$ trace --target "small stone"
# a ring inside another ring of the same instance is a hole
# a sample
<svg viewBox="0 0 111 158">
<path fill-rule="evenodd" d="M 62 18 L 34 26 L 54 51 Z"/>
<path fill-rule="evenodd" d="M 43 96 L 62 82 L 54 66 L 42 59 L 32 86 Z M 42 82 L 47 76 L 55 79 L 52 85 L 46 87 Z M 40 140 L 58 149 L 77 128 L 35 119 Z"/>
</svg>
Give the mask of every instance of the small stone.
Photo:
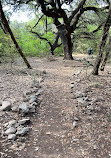
<svg viewBox="0 0 111 158">
<path fill-rule="evenodd" d="M 74 81 L 79 82 L 81 81 L 81 79 L 77 79 Z"/>
<path fill-rule="evenodd" d="M 11 102 L 9 101 L 4 101 L 3 100 L 2 105 L 0 109 L 0 112 L 2 110 L 3 111 L 7 111 L 11 110 Z"/>
<path fill-rule="evenodd" d="M 74 121 L 79 121 L 79 118 L 75 117 L 74 116 Z"/>
<path fill-rule="evenodd" d="M 29 106 L 29 112 L 31 113 L 35 113 L 36 112 L 36 108 L 33 104 L 33 106 Z"/>
<path fill-rule="evenodd" d="M 74 120 L 73 125 L 74 128 L 78 126 L 77 122 L 75 121 Z"/>
<path fill-rule="evenodd" d="M 2 126 L 6 127 L 10 124 L 8 123 L 6 123 Z"/>
<path fill-rule="evenodd" d="M 89 111 L 90 109 L 90 112 L 94 111 L 94 107 L 93 106 L 89 106 L 88 109 Z"/>
<path fill-rule="evenodd" d="M 91 104 L 83 99 L 85 98 L 78 98 L 78 102 L 82 104 L 80 105 L 86 107 L 90 105 Z"/>
<path fill-rule="evenodd" d="M 36 92 L 36 96 L 42 95 L 40 94 L 44 91 L 42 89 L 38 89 L 37 94 Z"/>
<path fill-rule="evenodd" d="M 35 147 L 35 151 L 38 151 L 39 149 L 39 147 Z"/>
<path fill-rule="evenodd" d="M 22 113 L 28 113 L 29 111 L 28 103 L 24 102 L 23 103 L 19 105 L 19 112 Z"/>
<path fill-rule="evenodd" d="M 43 70 L 42 73 L 45 74 L 47 73 L 46 70 Z"/>
<path fill-rule="evenodd" d="M 71 83 L 70 85 L 71 89 L 74 88 L 74 83 Z"/>
<path fill-rule="evenodd" d="M 2 101 L 0 101 L 0 106 L 2 106 Z"/>
<path fill-rule="evenodd" d="M 93 150 L 96 150 L 97 148 L 97 146 L 95 144 L 93 147 Z"/>
<path fill-rule="evenodd" d="M 11 110 L 12 108 L 12 112 L 18 112 L 19 111 L 18 106 L 12 106 Z"/>
<path fill-rule="evenodd" d="M 15 140 L 16 138 L 16 134 L 9 134 L 8 136 L 8 140 Z"/>
<path fill-rule="evenodd" d="M 29 100 L 29 98 L 28 97 L 24 97 L 22 101 L 24 102 L 28 102 Z"/>
<path fill-rule="evenodd" d="M 46 132 L 47 135 L 50 135 L 52 133 L 50 132 Z"/>
<path fill-rule="evenodd" d="M 19 125 L 29 124 L 30 123 L 30 119 L 28 118 L 20 120 L 18 122 Z"/>
<path fill-rule="evenodd" d="M 76 92 L 75 94 L 77 98 L 81 98 L 85 96 L 85 93 L 83 93 L 80 91 Z"/>
<path fill-rule="evenodd" d="M 32 94 L 32 91 L 27 91 L 23 94 L 25 95 L 29 95 Z"/>
<path fill-rule="evenodd" d="M 23 137 L 19 137 L 18 140 L 19 142 L 23 142 L 27 139 Z"/>
<path fill-rule="evenodd" d="M 37 102 L 34 102 L 30 105 L 33 106 L 37 106 L 38 105 Z"/>
<path fill-rule="evenodd" d="M 30 104 L 34 102 L 36 102 L 37 99 L 36 96 L 31 96 L 29 102 Z"/>
<path fill-rule="evenodd" d="M 5 131 L 6 136 L 7 135 L 16 133 L 16 129 L 13 127 L 11 127 Z"/>
<path fill-rule="evenodd" d="M 87 97 L 82 98 L 86 101 L 89 101 L 89 98 Z"/>
<path fill-rule="evenodd" d="M 78 139 L 73 139 L 73 142 L 78 142 L 80 140 Z"/>
<path fill-rule="evenodd" d="M 27 134 L 28 130 L 29 132 L 29 127 L 22 127 L 24 128 L 20 127 L 17 129 L 17 130 L 16 134 L 21 136 L 25 136 L 23 135 Z"/>
<path fill-rule="evenodd" d="M 12 127 L 13 125 L 14 127 L 17 122 L 16 120 L 12 120 L 8 122 L 8 126 Z"/>
<path fill-rule="evenodd" d="M 78 140 L 80 139 L 73 138 L 71 142 L 71 143 L 76 142 L 80 141 Z"/>
</svg>

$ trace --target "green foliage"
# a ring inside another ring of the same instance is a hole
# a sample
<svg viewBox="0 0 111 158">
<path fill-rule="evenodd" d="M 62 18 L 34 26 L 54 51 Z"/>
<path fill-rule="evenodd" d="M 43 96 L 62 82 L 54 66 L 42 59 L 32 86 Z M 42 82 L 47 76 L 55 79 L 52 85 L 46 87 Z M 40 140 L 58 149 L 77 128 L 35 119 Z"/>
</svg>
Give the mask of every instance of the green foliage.
<svg viewBox="0 0 111 158">
<path fill-rule="evenodd" d="M 39 39 L 38 36 L 29 32 L 31 28 L 35 25 L 35 20 L 32 20 L 26 23 L 20 23 L 22 24 L 15 22 L 11 24 L 13 29 L 13 32 L 16 38 L 19 45 L 23 52 L 26 56 L 32 56 L 30 57 L 36 56 L 40 57 L 42 56 L 46 56 L 49 52 L 50 54 L 50 47 L 48 43 L 44 40 Z M 52 29 L 51 23 L 52 25 L 52 19 L 50 18 L 47 19 L 48 22 L 48 32 L 46 32 L 45 27 L 45 21 L 46 19 L 44 18 L 39 22 L 39 26 L 38 24 L 37 26 L 34 30 L 34 31 L 39 33 L 42 37 L 47 38 L 53 45 L 53 43 L 55 39 L 55 34 L 53 34 Z M 62 47 L 59 48 L 58 47 L 55 53 L 57 55 L 63 51 L 61 49 Z M 59 42 L 60 44 L 60 41 Z"/>
<path fill-rule="evenodd" d="M 90 34 L 92 31 L 97 29 L 98 26 L 94 24 L 90 25 L 92 24 L 87 24 L 87 28 L 83 30 L 81 29 L 80 29 L 74 33 L 76 34 L 74 35 L 79 34 L 74 40 L 74 51 L 78 53 L 83 53 L 87 54 L 89 49 L 92 48 L 93 48 L 93 53 L 96 54 L 97 54 L 98 50 L 99 43 L 102 31 L 103 30 L 100 30 L 93 34 Z M 83 37 L 85 36 L 89 36 L 89 37 L 90 38 L 80 38 L 83 36 Z M 88 32 L 86 33 L 90 32 L 89 33 L 89 35 L 85 35 L 84 32 Z M 82 34 L 83 32 L 83 35 Z"/>
<path fill-rule="evenodd" d="M 0 61 L 3 62 L 12 62 L 10 63 L 14 62 L 14 59 L 17 54 L 17 51 L 14 44 L 13 43 L 13 42 L 8 34 L 4 34 L 4 33 L 1 29 L 0 32 L 0 36 L 1 34 L 0 39 Z"/>
</svg>

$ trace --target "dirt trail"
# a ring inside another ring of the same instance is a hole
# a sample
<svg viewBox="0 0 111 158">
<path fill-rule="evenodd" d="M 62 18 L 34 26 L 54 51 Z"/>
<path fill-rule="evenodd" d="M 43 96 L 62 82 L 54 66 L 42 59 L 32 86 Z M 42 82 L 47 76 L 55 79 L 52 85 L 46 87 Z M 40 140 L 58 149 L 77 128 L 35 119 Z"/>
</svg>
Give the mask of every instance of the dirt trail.
<svg viewBox="0 0 111 158">
<path fill-rule="evenodd" d="M 68 133 L 70 138 L 71 136 L 71 132 L 73 129 L 72 121 L 71 118 L 73 114 L 73 109 L 74 107 L 73 102 L 71 98 L 71 91 L 70 87 L 71 77 L 74 72 L 74 68 L 68 67 L 68 62 L 62 61 L 64 60 L 58 60 L 60 61 L 47 62 L 47 64 L 43 61 L 44 62 L 39 64 L 38 62 L 38 69 L 40 68 L 39 67 L 44 70 L 45 69 L 47 73 L 44 81 L 42 84 L 43 91 L 41 107 L 39 111 L 38 118 L 37 122 L 34 123 L 33 136 L 36 136 L 36 144 L 38 151 L 36 151 L 37 156 L 40 158 L 60 158 L 64 157 L 65 158 L 74 157 L 73 152 L 71 152 L 70 140 L 67 139 Z M 73 61 L 69 61 L 69 63 L 74 63 L 73 62 Z M 35 131 L 38 130 L 38 132 Z M 32 145 L 31 148 L 32 150 Z"/>
<path fill-rule="evenodd" d="M 29 59 L 35 73 L 39 71 L 46 71 L 43 77 L 43 82 L 41 82 L 42 89 L 43 91 L 41 97 L 42 102 L 41 103 L 37 113 L 31 116 L 31 125 L 32 129 L 26 137 L 26 139 L 24 142 L 20 143 L 21 149 L 17 148 L 18 149 L 4 150 L 10 147 L 13 143 L 9 144 L 3 141 L 2 152 L 5 151 L 9 157 L 14 158 L 14 157 L 27 158 L 111 158 L 111 137 L 110 104 L 111 97 L 110 93 L 111 89 L 111 84 L 110 75 L 106 76 L 106 74 L 110 67 L 111 66 L 107 67 L 107 71 L 101 75 L 97 77 L 88 78 L 86 75 L 91 69 L 89 68 L 86 74 L 86 67 L 82 62 L 78 61 L 63 61 L 62 58 L 57 58 L 57 60 L 51 62 L 46 59 L 39 59 L 35 58 L 33 59 Z M 89 99 L 88 102 L 93 103 L 94 109 L 89 113 L 89 106 L 85 107 L 81 107 L 78 103 L 77 98 L 75 98 L 75 92 L 80 91 L 85 93 Z M 22 80 L 20 80 L 19 88 L 23 89 L 27 88 L 30 84 L 30 78 L 25 78 Z M 73 125 L 74 117 L 79 118 L 78 125 L 75 129 Z M 74 88 L 71 89 L 70 84 L 74 81 Z M 20 91 L 18 95 L 15 93 L 17 97 L 21 97 Z M 107 90 L 103 88 L 107 86 Z M 14 143 L 15 145 L 20 142 Z M 14 117 L 13 115 L 9 117 Z M 8 117 L 6 112 L 7 119 Z M 6 121 L 6 117 L 4 120 Z"/>
</svg>

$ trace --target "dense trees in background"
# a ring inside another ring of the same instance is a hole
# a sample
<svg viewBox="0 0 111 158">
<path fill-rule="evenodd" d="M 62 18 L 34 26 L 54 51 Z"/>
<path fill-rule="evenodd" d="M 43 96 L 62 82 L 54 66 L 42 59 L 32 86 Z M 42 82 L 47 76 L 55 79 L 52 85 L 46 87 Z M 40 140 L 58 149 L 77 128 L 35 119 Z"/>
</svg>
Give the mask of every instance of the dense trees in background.
<svg viewBox="0 0 111 158">
<path fill-rule="evenodd" d="M 110 0 L 91 0 L 93 1 L 85 0 L 76 0 L 78 1 L 70 0 L 33 0 L 35 1 L 29 0 L 23 0 L 25 1 L 16 0 L 8 1 L 2 0 L 2 3 L 6 5 L 10 4 L 13 8 L 14 11 L 24 5 L 28 5 L 31 10 L 36 14 L 36 18 L 26 23 L 18 24 L 15 22 L 11 23 L 12 29 L 14 33 L 18 43 L 22 49 L 25 54 L 30 56 L 43 54 L 46 52 L 50 52 L 54 55 L 54 51 L 62 53 L 63 48 L 64 59 L 73 59 L 72 52 L 82 53 L 87 53 L 88 49 L 92 47 L 94 49 L 94 53 L 98 53 L 98 54 L 93 71 L 94 76 L 98 74 L 99 66 L 102 60 L 104 48 L 110 27 L 108 17 L 110 10 Z M 2 33 L 6 31 L 4 29 L 1 25 Z M 108 55 L 109 46 L 107 46 L 107 51 L 106 56 Z M 99 40 L 101 36 L 100 45 Z M 62 46 L 60 45 L 62 41 Z M 106 62 L 106 57 L 104 57 Z M 107 32 L 107 36 L 106 33 L 104 33 Z M 1 39 L 0 42 L 1 44 Z M 109 42 L 110 44 L 110 39 Z"/>
<path fill-rule="evenodd" d="M 0 11 L 1 25 L 3 25 L 5 33 L 9 32 L 7 33 L 9 33 L 12 40 L 16 48 L 23 59 L 28 68 L 32 68 L 31 67 L 29 63 L 23 53 L 21 49 L 18 44 L 18 43 L 15 38 L 13 33 L 9 25 L 4 13 L 1 1 L 0 2 Z"/>
<path fill-rule="evenodd" d="M 38 3 L 41 7 L 41 11 L 42 9 L 43 14 L 49 17 L 52 17 L 54 23 L 59 33 L 63 46 L 64 59 L 73 59 L 72 54 L 73 43 L 71 38 L 71 34 L 73 34 L 76 30 L 78 27 L 79 22 L 80 18 L 85 12 L 91 10 L 89 11 L 99 12 L 100 8 L 89 6 L 86 5 L 86 0 L 84 0 L 78 1 L 78 5 L 74 4 L 75 3 L 73 0 L 71 1 L 66 1 L 56 0 L 58 1 L 51 0 L 47 1 L 43 0 L 44 1 L 38 0 Z M 73 8 L 71 9 L 62 7 L 65 5 L 67 4 Z M 67 11 L 64 10 L 68 9 L 67 10 Z M 74 5 L 74 8 L 73 6 Z"/>
</svg>

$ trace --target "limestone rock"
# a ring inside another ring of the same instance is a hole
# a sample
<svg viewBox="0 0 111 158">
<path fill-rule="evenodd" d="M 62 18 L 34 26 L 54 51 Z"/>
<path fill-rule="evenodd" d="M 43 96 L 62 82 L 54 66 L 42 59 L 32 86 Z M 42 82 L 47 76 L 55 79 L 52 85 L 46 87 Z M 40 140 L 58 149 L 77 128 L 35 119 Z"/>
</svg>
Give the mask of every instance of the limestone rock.
<svg viewBox="0 0 111 158">
<path fill-rule="evenodd" d="M 81 98 L 85 96 L 85 93 L 83 93 L 80 91 L 76 92 L 75 94 L 77 98 Z"/>
<path fill-rule="evenodd" d="M 18 122 L 19 125 L 23 125 L 28 124 L 30 123 L 30 119 L 28 118 L 20 120 Z"/>
<path fill-rule="evenodd" d="M 78 119 L 75 115 L 74 120 L 75 121 L 79 121 L 79 117 Z"/>
<path fill-rule="evenodd" d="M 19 111 L 18 106 L 12 106 L 11 110 L 12 108 L 12 112 L 18 112 Z"/>
<path fill-rule="evenodd" d="M 90 112 L 94 111 L 94 107 L 91 105 L 91 107 L 90 105 L 88 109 Z"/>
<path fill-rule="evenodd" d="M 16 133 L 16 128 L 12 127 L 11 127 L 5 131 L 6 136 L 7 135 Z"/>
<path fill-rule="evenodd" d="M 11 110 L 11 102 L 9 101 L 4 101 L 3 100 L 2 105 L 0 108 L 0 112 L 2 110 L 3 111 L 7 111 Z"/>
<path fill-rule="evenodd" d="M 78 98 L 78 103 L 82 104 L 80 105 L 86 107 L 90 105 L 90 103 L 83 98 Z"/>
<path fill-rule="evenodd" d="M 74 120 L 73 125 L 74 128 L 78 126 L 77 122 L 75 121 Z"/>
<path fill-rule="evenodd" d="M 31 95 L 33 96 L 30 96 L 29 104 L 30 102 L 30 104 L 34 102 L 36 102 L 37 99 L 35 95 Z"/>
<path fill-rule="evenodd" d="M 19 105 L 19 112 L 21 113 L 25 113 L 25 114 L 29 112 L 29 110 L 28 103 L 24 102 L 23 103 Z"/>
<path fill-rule="evenodd" d="M 8 136 L 8 140 L 15 140 L 16 138 L 16 134 L 9 134 Z"/>
<path fill-rule="evenodd" d="M 39 104 L 36 102 L 34 102 L 30 105 L 33 106 L 37 106 Z"/>
<path fill-rule="evenodd" d="M 33 106 L 29 106 L 29 112 L 31 113 L 35 113 L 36 112 L 36 108 L 33 104 Z"/>
<path fill-rule="evenodd" d="M 8 127 L 14 127 L 17 122 L 16 120 L 12 120 L 8 122 Z"/>
<path fill-rule="evenodd" d="M 38 89 L 38 93 L 37 91 L 36 96 L 42 95 L 40 94 L 44 91 L 42 89 Z"/>
<path fill-rule="evenodd" d="M 29 127 L 19 127 L 17 130 L 16 134 L 20 136 L 25 136 L 23 135 L 27 134 L 28 130 L 29 132 Z"/>
</svg>

